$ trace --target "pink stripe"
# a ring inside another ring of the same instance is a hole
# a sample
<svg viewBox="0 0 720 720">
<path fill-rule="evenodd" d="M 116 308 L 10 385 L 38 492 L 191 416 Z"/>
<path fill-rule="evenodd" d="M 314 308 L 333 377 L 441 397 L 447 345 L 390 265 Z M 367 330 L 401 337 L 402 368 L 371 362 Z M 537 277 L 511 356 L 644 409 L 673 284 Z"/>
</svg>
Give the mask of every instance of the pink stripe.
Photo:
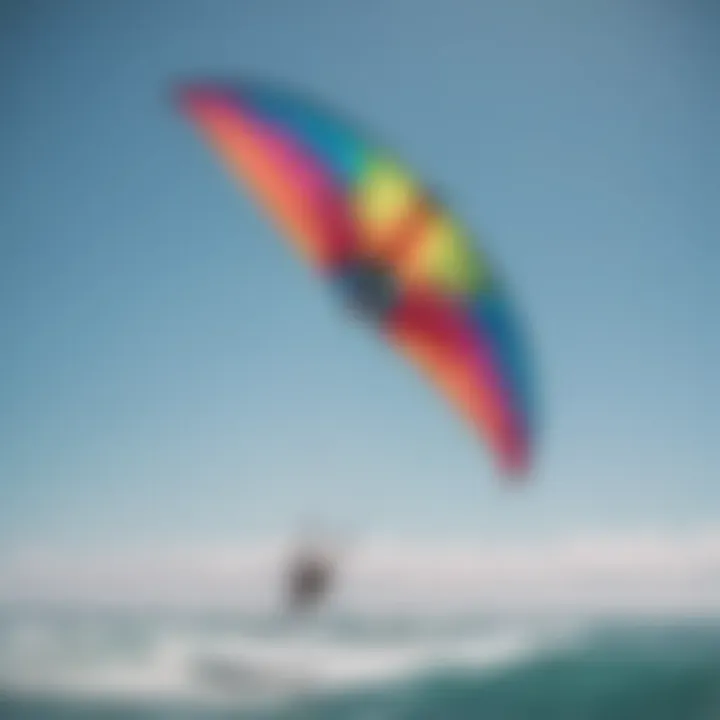
<svg viewBox="0 0 720 720">
<path fill-rule="evenodd" d="M 296 140 L 281 130 L 253 117 L 244 118 L 250 128 L 253 136 L 269 159 L 290 184 L 306 195 L 314 213 L 320 221 L 318 228 L 322 234 L 320 240 L 323 244 L 324 257 L 329 267 L 333 268 L 348 258 L 357 245 L 355 241 L 355 230 L 348 212 L 344 194 L 337 187 L 322 165 L 310 154 L 301 147 Z"/>
</svg>

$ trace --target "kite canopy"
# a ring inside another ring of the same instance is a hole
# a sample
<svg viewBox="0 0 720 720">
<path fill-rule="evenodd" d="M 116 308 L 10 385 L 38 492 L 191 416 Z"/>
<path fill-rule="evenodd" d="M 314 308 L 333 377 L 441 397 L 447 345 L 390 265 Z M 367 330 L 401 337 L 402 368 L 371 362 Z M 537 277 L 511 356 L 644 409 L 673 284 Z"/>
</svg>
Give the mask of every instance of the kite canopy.
<svg viewBox="0 0 720 720">
<path fill-rule="evenodd" d="M 403 353 L 413 360 L 487 442 L 502 470 L 518 475 L 528 469 L 531 457 L 531 402 L 524 349 L 500 284 L 462 226 L 397 160 L 333 112 L 269 85 L 246 83 L 233 84 L 201 82 L 180 87 L 179 103 L 234 174 L 244 183 L 303 257 L 335 286 L 344 299 L 376 326 Z"/>
</svg>

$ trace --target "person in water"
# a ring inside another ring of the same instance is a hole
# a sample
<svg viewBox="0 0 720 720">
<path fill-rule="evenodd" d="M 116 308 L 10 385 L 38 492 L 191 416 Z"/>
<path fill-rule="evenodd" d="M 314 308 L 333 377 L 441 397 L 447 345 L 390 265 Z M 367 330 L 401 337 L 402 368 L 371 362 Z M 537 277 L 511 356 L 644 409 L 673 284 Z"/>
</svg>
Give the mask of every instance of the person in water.
<svg viewBox="0 0 720 720">
<path fill-rule="evenodd" d="M 291 563 L 288 580 L 288 602 L 292 611 L 303 611 L 310 610 L 322 602 L 331 589 L 335 574 L 334 564 L 327 554 L 311 548 L 304 548 Z"/>
</svg>

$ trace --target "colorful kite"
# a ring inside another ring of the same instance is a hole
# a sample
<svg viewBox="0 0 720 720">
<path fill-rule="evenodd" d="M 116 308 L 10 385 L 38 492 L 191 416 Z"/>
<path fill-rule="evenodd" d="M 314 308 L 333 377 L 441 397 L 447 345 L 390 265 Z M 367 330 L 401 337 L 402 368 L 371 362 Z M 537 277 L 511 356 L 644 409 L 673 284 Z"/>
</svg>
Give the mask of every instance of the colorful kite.
<svg viewBox="0 0 720 720">
<path fill-rule="evenodd" d="M 501 469 L 518 476 L 529 468 L 532 442 L 531 401 L 526 354 L 501 287 L 486 261 L 472 245 L 468 234 L 451 213 L 387 152 L 333 113 L 286 92 L 261 84 L 195 83 L 180 88 L 179 103 L 229 167 L 262 204 L 302 255 L 338 289 L 348 303 L 376 326 L 402 352 L 412 359 L 488 443 Z"/>
</svg>

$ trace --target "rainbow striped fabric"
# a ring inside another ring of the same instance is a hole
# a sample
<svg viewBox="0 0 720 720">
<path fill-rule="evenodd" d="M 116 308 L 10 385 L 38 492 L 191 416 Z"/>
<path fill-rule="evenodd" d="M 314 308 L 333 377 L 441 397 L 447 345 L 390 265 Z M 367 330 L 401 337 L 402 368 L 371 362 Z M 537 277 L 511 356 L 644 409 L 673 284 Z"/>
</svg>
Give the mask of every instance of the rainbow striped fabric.
<svg viewBox="0 0 720 720">
<path fill-rule="evenodd" d="M 517 476 L 529 468 L 531 457 L 531 390 L 528 379 L 528 358 L 498 279 L 455 217 L 394 157 L 337 115 L 292 93 L 266 84 L 197 82 L 180 87 L 179 103 L 232 171 L 242 181 L 304 258 L 330 281 L 354 308 L 378 327 L 395 346 L 416 363 L 487 442 L 502 469 Z"/>
</svg>

